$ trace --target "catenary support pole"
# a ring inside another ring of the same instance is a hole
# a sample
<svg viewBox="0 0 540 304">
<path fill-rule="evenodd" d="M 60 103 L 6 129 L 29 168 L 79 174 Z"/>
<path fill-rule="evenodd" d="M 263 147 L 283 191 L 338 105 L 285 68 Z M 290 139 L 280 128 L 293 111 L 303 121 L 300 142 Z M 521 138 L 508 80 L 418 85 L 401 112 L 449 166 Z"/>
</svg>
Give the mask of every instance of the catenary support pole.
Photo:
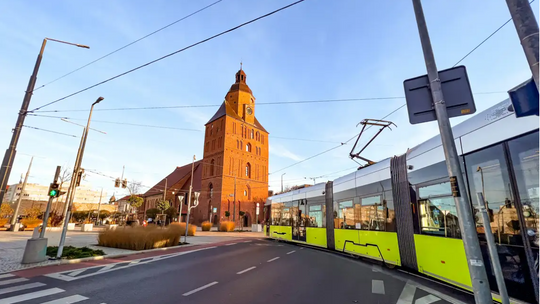
<svg viewBox="0 0 540 304">
<path fill-rule="evenodd" d="M 21 190 L 11 221 L 10 229 L 12 232 L 15 228 L 17 221 L 17 219 L 21 203 L 22 203 L 22 199 L 24 195 L 24 191 L 26 187 L 33 160 L 33 157 L 32 157 L 27 171 L 25 177 Z"/>
<path fill-rule="evenodd" d="M 473 288 L 475 300 L 476 304 L 492 304 L 492 299 L 491 292 L 475 226 L 471 210 L 471 206 L 466 193 L 466 189 L 452 130 L 447 112 L 441 85 L 425 19 L 422 7 L 420 0 L 412 0 L 429 80 L 431 92 L 445 156 L 447 168 L 449 174 L 463 240 L 468 266 Z"/>
</svg>

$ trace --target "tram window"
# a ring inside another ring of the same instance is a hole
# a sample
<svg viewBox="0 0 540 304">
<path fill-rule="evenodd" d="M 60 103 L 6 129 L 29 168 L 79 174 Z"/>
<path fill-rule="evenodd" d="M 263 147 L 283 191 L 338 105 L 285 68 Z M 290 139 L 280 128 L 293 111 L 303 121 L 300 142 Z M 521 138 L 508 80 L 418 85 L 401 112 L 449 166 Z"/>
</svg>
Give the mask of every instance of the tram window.
<svg viewBox="0 0 540 304">
<path fill-rule="evenodd" d="M 538 248 L 539 206 L 539 136 L 537 132 L 509 141 L 508 144 L 513 167 L 515 174 L 520 200 L 523 206 L 523 213 L 527 229 L 527 234 L 532 247 Z"/>
<path fill-rule="evenodd" d="M 419 204 L 420 224 L 422 233 L 442 236 L 454 238 L 461 238 L 458 218 L 453 196 L 446 196 L 444 197 L 439 197 L 427 199 L 420 199 Z"/>
<path fill-rule="evenodd" d="M 386 220 L 386 231 L 396 232 L 396 223 L 394 206 L 393 201 L 392 191 L 385 191 L 384 194 L 383 199 L 383 204 L 386 208 L 385 214 Z"/>
<path fill-rule="evenodd" d="M 281 221 L 281 226 L 290 226 L 291 224 L 291 212 L 290 208 L 291 204 L 289 203 L 287 203 L 283 209 Z"/>
<path fill-rule="evenodd" d="M 518 218 L 513 195 L 510 185 L 510 179 L 504 151 L 502 143 L 465 156 L 465 160 L 469 185 L 477 230 L 478 233 L 483 234 L 484 229 L 481 217 L 477 210 L 477 192 L 483 192 L 486 206 L 490 219 L 490 223 L 496 242 L 503 244 L 523 245 Z"/>
<path fill-rule="evenodd" d="M 309 208 L 309 227 L 319 227 L 319 228 L 323 227 L 323 206 L 321 205 L 310 205 Z"/>
<path fill-rule="evenodd" d="M 355 209 L 353 206 L 353 202 L 354 201 L 351 200 L 347 201 L 339 202 L 338 207 L 339 207 L 338 212 L 337 227 L 334 228 L 343 229 L 355 229 L 356 225 L 355 216 Z"/>
<path fill-rule="evenodd" d="M 380 195 L 374 196 L 361 198 L 361 209 L 359 219 L 360 224 L 361 222 L 361 229 L 368 230 L 373 230 L 384 231 L 386 224 L 386 219 L 384 215 L 384 209 L 383 202 Z"/>
<path fill-rule="evenodd" d="M 435 184 L 424 187 L 419 188 L 419 196 L 422 198 L 427 198 L 437 196 L 448 195 L 452 195 L 451 186 L 449 182 L 442 182 L 444 183 Z"/>
<path fill-rule="evenodd" d="M 277 226 L 279 226 L 281 223 L 281 219 L 283 207 L 283 203 L 278 203 L 276 204 L 272 204 L 271 206 L 272 224 L 272 225 Z"/>
</svg>

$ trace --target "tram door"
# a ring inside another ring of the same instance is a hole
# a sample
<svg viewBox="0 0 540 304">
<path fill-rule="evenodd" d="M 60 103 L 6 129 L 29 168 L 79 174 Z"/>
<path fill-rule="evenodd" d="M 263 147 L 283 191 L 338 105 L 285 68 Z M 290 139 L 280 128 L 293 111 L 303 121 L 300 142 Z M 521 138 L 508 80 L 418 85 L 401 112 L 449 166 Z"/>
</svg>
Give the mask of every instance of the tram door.
<svg viewBox="0 0 540 304">
<path fill-rule="evenodd" d="M 511 297 L 533 303 L 536 302 L 535 290 L 538 279 L 538 214 L 539 210 L 538 157 L 538 132 L 475 152 L 465 156 L 465 162 L 471 197 L 474 208 L 476 224 L 482 251 L 488 273 L 491 289 L 497 289 L 496 281 L 492 270 L 484 234 L 484 228 L 476 209 L 477 203 L 477 192 L 483 192 L 490 220 L 491 229 L 494 235 L 507 289 Z"/>
<path fill-rule="evenodd" d="M 291 208 L 293 216 L 292 223 L 292 238 L 293 240 L 306 242 L 306 231 L 307 207 L 306 200 L 299 200 L 293 202 L 293 207 Z"/>
</svg>

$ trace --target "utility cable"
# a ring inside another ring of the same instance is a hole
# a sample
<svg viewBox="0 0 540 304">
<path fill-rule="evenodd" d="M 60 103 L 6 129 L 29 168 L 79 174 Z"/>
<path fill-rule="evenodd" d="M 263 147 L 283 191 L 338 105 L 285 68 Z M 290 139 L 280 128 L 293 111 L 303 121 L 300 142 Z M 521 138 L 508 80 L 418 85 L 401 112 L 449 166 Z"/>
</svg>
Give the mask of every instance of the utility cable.
<svg viewBox="0 0 540 304">
<path fill-rule="evenodd" d="M 133 72 L 167 58 L 196 46 L 199 45 L 228 33 L 232 32 L 247 25 L 269 16 L 305 1 L 306 0 L 299 0 L 290 4 L 268 13 L 236 26 L 205 39 L 199 41 L 188 46 L 163 56 L 139 66 L 117 75 L 80 90 L 36 108 L 28 112 L 33 112 L 66 99 L 113 80 Z"/>
<path fill-rule="evenodd" d="M 117 49 L 82 66 L 74 70 L 55 79 L 40 86 L 34 90 L 34 92 L 44 87 L 57 81 L 74 73 L 99 61 L 134 44 L 165 29 L 192 16 L 207 9 L 224 0 L 218 0 L 192 13 L 181 18 L 142 37 L 132 42 Z"/>
<path fill-rule="evenodd" d="M 75 135 L 69 134 L 55 131 L 44 129 L 36 127 L 25 125 L 22 126 L 25 127 L 29 128 L 46 132 L 54 133 L 57 134 L 72 137 L 78 137 Z"/>
</svg>

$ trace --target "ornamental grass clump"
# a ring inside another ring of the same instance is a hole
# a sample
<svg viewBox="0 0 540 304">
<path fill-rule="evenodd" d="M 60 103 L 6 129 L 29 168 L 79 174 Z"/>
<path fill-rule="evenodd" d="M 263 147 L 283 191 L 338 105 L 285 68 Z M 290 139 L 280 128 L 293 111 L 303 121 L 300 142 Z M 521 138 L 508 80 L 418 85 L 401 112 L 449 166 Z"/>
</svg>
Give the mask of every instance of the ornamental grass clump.
<svg viewBox="0 0 540 304">
<path fill-rule="evenodd" d="M 229 232 L 234 231 L 235 227 L 235 223 L 231 221 L 224 221 L 220 223 L 219 231 L 225 232 Z"/>
<path fill-rule="evenodd" d="M 168 247 L 179 245 L 180 238 L 185 232 L 185 223 L 174 223 L 164 228 L 158 227 L 154 225 L 146 227 L 141 226 L 127 227 L 101 231 L 98 236 L 98 245 L 100 246 L 118 248 L 132 250 L 141 250 Z M 188 231 L 188 235 L 194 235 L 197 226 L 190 225 Z"/>
<path fill-rule="evenodd" d="M 212 227 L 212 223 L 208 222 L 210 221 L 206 221 L 201 224 L 202 230 L 203 231 L 210 231 Z"/>
</svg>

